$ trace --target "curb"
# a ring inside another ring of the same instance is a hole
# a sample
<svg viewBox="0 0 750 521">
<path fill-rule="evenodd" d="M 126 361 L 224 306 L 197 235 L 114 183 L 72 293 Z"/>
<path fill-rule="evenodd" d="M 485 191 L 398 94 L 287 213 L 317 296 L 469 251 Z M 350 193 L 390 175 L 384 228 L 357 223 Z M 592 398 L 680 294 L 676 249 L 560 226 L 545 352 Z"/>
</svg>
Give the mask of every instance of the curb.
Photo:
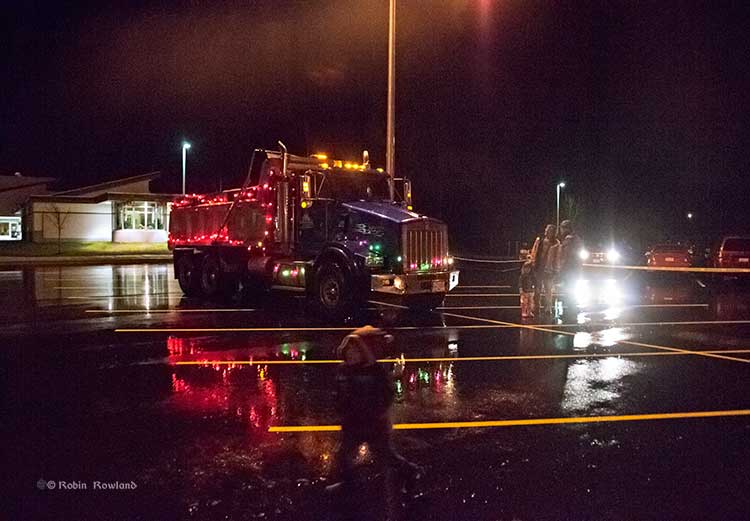
<svg viewBox="0 0 750 521">
<path fill-rule="evenodd" d="M 172 262 L 172 254 L 142 254 L 140 255 L 94 255 L 72 256 L 20 257 L 0 257 L 0 268 L 30 267 L 37 266 L 74 266 L 108 264 L 135 264 Z"/>
</svg>

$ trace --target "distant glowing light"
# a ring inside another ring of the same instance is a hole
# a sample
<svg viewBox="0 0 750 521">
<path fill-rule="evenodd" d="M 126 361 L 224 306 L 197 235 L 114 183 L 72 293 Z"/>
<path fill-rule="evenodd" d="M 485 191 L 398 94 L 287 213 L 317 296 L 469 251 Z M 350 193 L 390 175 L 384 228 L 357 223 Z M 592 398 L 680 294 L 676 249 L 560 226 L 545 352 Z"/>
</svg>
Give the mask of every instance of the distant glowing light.
<svg viewBox="0 0 750 521">
<path fill-rule="evenodd" d="M 587 249 L 581 249 L 578 254 L 580 259 L 586 261 L 584 260 L 588 260 L 590 255 Z"/>
<path fill-rule="evenodd" d="M 187 150 L 191 148 L 191 144 L 188 142 L 183 142 L 182 144 L 182 148 L 185 150 Z"/>
</svg>

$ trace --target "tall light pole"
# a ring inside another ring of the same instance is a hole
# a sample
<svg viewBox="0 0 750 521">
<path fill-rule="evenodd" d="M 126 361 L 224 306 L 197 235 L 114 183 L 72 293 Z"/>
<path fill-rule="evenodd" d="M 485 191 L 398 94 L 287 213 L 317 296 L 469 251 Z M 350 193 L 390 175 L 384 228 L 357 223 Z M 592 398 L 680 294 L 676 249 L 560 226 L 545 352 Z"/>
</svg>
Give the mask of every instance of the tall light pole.
<svg viewBox="0 0 750 521">
<path fill-rule="evenodd" d="M 191 144 L 185 141 L 182 144 L 182 194 L 185 195 L 186 193 L 186 156 L 187 150 L 191 148 Z"/>
<path fill-rule="evenodd" d="M 389 190 L 390 200 L 394 201 L 395 177 L 394 171 L 395 163 L 395 133 L 394 129 L 395 123 L 395 46 L 396 0 L 389 0 L 389 25 L 388 48 L 388 81 L 387 104 L 386 169 L 389 176 Z"/>
<path fill-rule="evenodd" d="M 556 187 L 556 231 L 559 235 L 560 217 L 560 197 L 561 189 L 565 187 L 565 182 L 559 182 Z"/>
</svg>

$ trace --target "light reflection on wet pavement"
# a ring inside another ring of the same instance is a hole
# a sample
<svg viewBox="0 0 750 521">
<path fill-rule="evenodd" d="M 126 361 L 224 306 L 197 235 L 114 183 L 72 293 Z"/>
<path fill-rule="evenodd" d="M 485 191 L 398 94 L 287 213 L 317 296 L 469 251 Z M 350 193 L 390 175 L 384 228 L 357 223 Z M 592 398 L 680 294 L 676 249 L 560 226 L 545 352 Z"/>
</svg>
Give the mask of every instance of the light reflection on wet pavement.
<svg viewBox="0 0 750 521">
<path fill-rule="evenodd" d="M 307 313 L 304 299 L 276 295 L 261 305 L 208 303 L 183 298 L 168 265 L 38 268 L 0 273 L 3 355 L 10 367 L 11 424 L 20 496 L 28 496 L 17 518 L 41 518 L 55 510 L 59 518 L 111 518 L 116 511 L 128 519 L 341 519 L 342 504 L 322 493 L 336 451 L 337 435 L 328 433 L 269 434 L 269 426 L 336 424 L 332 390 L 335 366 L 333 353 L 348 328 L 368 323 L 391 329 L 397 338 L 391 350 L 380 357 L 436 358 L 440 361 L 407 362 L 403 375 L 396 381 L 395 423 L 467 421 L 741 409 L 750 409 L 747 387 L 750 364 L 681 353 L 659 353 L 638 343 L 692 350 L 714 350 L 750 360 L 750 291 L 732 285 L 706 289 L 693 280 L 656 278 L 634 284 L 630 299 L 616 310 L 588 311 L 566 323 L 539 318 L 542 330 L 519 328 L 517 299 L 510 288 L 458 288 L 457 293 L 476 296 L 447 298 L 445 311 L 420 316 L 374 303 L 351 323 L 327 323 Z M 383 497 L 382 475 L 370 474 L 374 496 L 363 499 L 359 519 L 378 519 L 389 513 L 400 519 L 657 519 L 688 518 L 731 519 L 750 511 L 743 491 L 750 483 L 746 443 L 750 429 L 747 418 L 666 422 L 399 432 L 394 436 L 401 452 L 428 468 L 414 498 Z M 137 495 L 99 498 L 85 513 L 69 497 L 31 490 L 40 476 L 50 479 L 127 479 L 139 483 Z M 463 274 L 465 286 L 507 283 L 469 272 Z M 113 332 L 117 329 L 202 328 L 201 332 Z M 686 473 L 697 467 L 714 481 L 690 480 Z M 221 328 L 274 328 L 270 331 L 226 332 Z M 748 323 L 680 325 L 720 320 Z M 691 493 L 684 502 L 674 502 L 676 491 Z M 312 326 L 322 331 L 293 330 Z"/>
</svg>

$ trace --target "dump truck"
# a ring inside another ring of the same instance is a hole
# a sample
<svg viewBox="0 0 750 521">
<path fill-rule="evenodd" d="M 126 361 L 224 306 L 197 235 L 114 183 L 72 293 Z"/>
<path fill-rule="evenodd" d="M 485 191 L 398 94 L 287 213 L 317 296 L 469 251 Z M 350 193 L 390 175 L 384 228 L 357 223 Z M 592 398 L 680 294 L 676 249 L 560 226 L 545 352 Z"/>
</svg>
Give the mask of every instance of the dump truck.
<svg viewBox="0 0 750 521">
<path fill-rule="evenodd" d="M 193 194 L 180 197 L 173 202 L 170 218 L 168 244 L 173 253 L 174 273 L 185 296 L 213 299 L 236 295 L 239 289 L 258 294 L 274 290 L 303 292 L 324 315 L 340 317 L 350 314 L 374 295 L 390 295 L 409 308 L 432 309 L 441 305 L 446 294 L 458 284 L 459 273 L 449 252 L 447 224 L 414 211 L 412 205 L 411 182 L 405 178 L 394 179 L 381 169 L 370 167 L 368 154 L 364 151 L 362 163 L 330 159 L 323 153 L 307 157 L 289 154 L 280 141 L 280 150 L 255 150 L 243 187 L 212 194 Z"/>
</svg>

